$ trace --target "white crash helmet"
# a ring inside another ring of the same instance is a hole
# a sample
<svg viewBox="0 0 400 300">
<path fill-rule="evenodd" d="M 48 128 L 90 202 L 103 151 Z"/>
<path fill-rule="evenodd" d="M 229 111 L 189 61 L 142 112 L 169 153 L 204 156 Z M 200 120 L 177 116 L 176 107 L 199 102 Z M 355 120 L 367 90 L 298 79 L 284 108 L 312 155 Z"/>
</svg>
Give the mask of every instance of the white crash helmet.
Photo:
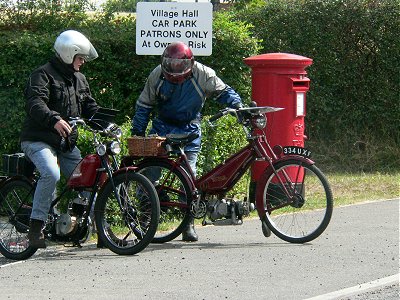
<svg viewBox="0 0 400 300">
<path fill-rule="evenodd" d="M 77 31 L 73 30 L 68 30 L 61 33 L 57 38 L 54 45 L 54 49 L 63 62 L 67 64 L 72 64 L 75 55 L 80 55 L 84 57 L 85 61 L 89 61 L 93 60 L 98 57 L 98 53 L 91 43 L 84 35 Z"/>
</svg>

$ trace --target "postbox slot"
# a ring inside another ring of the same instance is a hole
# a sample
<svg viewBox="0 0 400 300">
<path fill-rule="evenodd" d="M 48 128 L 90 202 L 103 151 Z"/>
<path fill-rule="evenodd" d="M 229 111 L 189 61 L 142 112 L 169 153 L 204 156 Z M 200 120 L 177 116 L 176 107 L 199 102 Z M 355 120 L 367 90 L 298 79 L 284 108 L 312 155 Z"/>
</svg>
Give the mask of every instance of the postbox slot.
<svg viewBox="0 0 400 300">
<path fill-rule="evenodd" d="M 310 86 L 308 84 L 308 82 L 304 82 L 297 81 L 293 82 L 293 87 L 306 87 Z"/>
<path fill-rule="evenodd" d="M 310 81 L 309 78 L 305 78 L 301 79 L 297 78 L 290 78 L 292 82 L 292 86 L 293 90 L 307 90 L 309 89 L 309 85 Z"/>
</svg>

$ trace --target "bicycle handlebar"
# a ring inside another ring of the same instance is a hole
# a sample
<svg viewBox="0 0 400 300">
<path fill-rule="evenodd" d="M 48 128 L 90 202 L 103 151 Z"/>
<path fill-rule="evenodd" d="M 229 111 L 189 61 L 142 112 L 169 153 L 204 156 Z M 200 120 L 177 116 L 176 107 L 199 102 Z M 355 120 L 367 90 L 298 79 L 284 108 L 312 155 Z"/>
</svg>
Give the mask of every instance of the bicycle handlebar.
<svg viewBox="0 0 400 300">
<path fill-rule="evenodd" d="M 223 112 L 219 111 L 221 112 L 219 112 L 216 114 L 210 117 L 209 120 L 211 122 L 213 122 L 217 120 L 223 116 L 224 115 Z"/>
<path fill-rule="evenodd" d="M 251 107 L 247 107 L 235 109 L 231 108 L 225 108 L 221 110 L 217 113 L 209 118 L 209 123 L 213 122 L 217 120 L 223 116 L 229 114 L 231 114 L 235 116 L 239 119 L 240 119 L 247 114 L 248 116 L 252 115 L 265 114 L 267 113 L 279 111 L 284 109 L 285 108 L 266 106 L 257 107 L 259 106 L 253 106 Z"/>
<path fill-rule="evenodd" d="M 219 112 L 209 118 L 209 122 L 213 122 L 217 120 L 223 116 L 229 113 L 231 113 L 237 116 L 237 109 L 230 108 L 226 108 L 219 111 Z"/>
<path fill-rule="evenodd" d="M 86 126 L 86 122 L 82 119 L 77 117 L 71 117 L 69 121 L 68 122 L 71 126 L 72 127 L 76 127 L 74 126 L 79 125 Z"/>
<path fill-rule="evenodd" d="M 71 117 L 69 121 L 69 124 L 73 127 L 80 125 L 86 129 L 94 133 L 99 133 L 99 134 L 108 136 L 114 138 L 118 138 L 122 135 L 122 131 L 121 130 L 116 124 L 107 122 L 109 124 L 105 128 L 101 126 L 97 123 L 92 120 L 86 120 L 82 118 L 76 117 Z M 98 126 L 101 129 L 96 129 L 88 125 L 86 121 L 88 121 L 94 125 Z"/>
</svg>

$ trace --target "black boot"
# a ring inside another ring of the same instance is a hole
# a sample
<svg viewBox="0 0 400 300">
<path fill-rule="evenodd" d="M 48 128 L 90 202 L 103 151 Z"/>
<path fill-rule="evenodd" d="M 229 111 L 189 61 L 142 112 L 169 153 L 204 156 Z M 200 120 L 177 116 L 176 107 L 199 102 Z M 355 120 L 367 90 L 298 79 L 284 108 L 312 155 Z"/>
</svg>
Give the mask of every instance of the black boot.
<svg viewBox="0 0 400 300">
<path fill-rule="evenodd" d="M 105 246 L 103 242 L 98 235 L 97 239 L 97 243 L 96 247 L 100 249 L 105 248 Z"/>
<path fill-rule="evenodd" d="M 43 221 L 34 219 L 30 219 L 30 222 L 29 231 L 27 236 L 29 240 L 29 245 L 34 248 L 46 248 L 46 246 L 44 236 L 42 230 L 44 223 Z"/>
<path fill-rule="evenodd" d="M 184 229 L 182 233 L 182 241 L 191 242 L 199 241 L 198 240 L 198 236 L 194 228 L 194 218 L 191 218 L 188 224 Z"/>
</svg>

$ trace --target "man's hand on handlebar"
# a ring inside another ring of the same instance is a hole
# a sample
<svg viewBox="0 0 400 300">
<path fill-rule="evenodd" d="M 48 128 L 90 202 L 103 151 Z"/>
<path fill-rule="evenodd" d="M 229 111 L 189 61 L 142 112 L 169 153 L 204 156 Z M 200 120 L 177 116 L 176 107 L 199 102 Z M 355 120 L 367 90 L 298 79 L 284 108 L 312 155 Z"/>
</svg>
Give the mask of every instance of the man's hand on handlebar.
<svg viewBox="0 0 400 300">
<path fill-rule="evenodd" d="M 72 129 L 70 125 L 65 120 L 61 119 L 54 125 L 55 130 L 57 131 L 59 135 L 65 138 L 69 136 L 72 131 Z"/>
</svg>

